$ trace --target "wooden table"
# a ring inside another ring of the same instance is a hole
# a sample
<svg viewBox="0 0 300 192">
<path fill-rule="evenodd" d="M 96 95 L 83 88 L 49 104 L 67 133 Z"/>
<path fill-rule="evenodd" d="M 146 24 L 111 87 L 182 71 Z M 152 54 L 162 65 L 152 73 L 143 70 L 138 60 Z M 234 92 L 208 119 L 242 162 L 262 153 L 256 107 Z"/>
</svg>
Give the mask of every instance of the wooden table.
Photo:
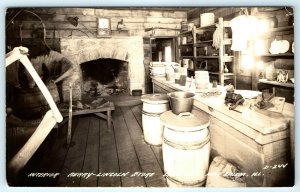
<svg viewBox="0 0 300 192">
<path fill-rule="evenodd" d="M 72 111 L 71 116 L 67 108 L 61 107 L 61 113 L 63 117 L 69 117 L 64 119 L 60 125 L 64 124 L 65 122 L 69 121 L 69 126 L 73 125 L 72 124 L 72 117 L 74 116 L 88 114 L 93 114 L 106 120 L 107 120 L 108 129 L 112 129 L 111 126 L 112 120 L 111 111 L 115 110 L 115 107 L 113 102 L 107 101 L 106 103 L 98 107 L 85 109 L 72 109 Z M 71 129 L 72 128 L 68 129 L 67 140 L 67 146 L 69 146 L 71 142 Z M 103 114 L 103 112 L 106 112 L 106 114 Z M 81 102 L 84 103 L 86 102 Z"/>
<path fill-rule="evenodd" d="M 289 103 L 285 103 L 282 113 L 274 113 L 262 110 L 258 111 L 249 109 L 249 105 L 252 100 L 246 100 L 243 106 L 239 106 L 235 109 L 242 111 L 238 112 L 228 109 L 224 102 L 226 92 L 218 96 L 202 97 L 197 93 L 194 98 L 194 108 L 205 112 L 211 116 L 211 123 L 209 127 L 210 132 L 211 154 L 212 159 L 216 156 L 220 155 L 239 166 L 244 173 L 247 173 L 246 182 L 248 187 L 265 187 L 280 186 L 281 183 L 294 179 L 291 173 L 294 169 L 293 163 L 294 161 L 294 144 L 293 140 L 295 127 L 294 106 Z M 152 78 L 154 93 L 167 93 L 177 91 L 189 91 L 189 87 L 166 82 L 165 78 Z M 282 168 L 275 168 L 280 165 Z"/>
</svg>

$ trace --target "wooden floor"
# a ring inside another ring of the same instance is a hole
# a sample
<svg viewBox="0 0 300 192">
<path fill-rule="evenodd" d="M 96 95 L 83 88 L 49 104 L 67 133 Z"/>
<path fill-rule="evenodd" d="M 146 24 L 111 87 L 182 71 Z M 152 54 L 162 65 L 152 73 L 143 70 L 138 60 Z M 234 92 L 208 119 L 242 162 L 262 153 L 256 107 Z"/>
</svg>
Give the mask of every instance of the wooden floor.
<svg viewBox="0 0 300 192">
<path fill-rule="evenodd" d="M 106 121 L 93 115 L 79 116 L 73 119 L 73 132 L 72 141 L 75 144 L 69 148 L 65 147 L 67 127 L 66 123 L 57 130 L 54 130 L 20 174 L 17 181 L 14 185 L 19 186 L 72 186 L 76 187 L 80 186 L 117 187 L 166 187 L 166 181 L 164 177 L 162 155 L 161 147 L 152 146 L 144 142 L 142 126 L 142 105 L 138 105 L 131 107 L 117 107 L 113 114 L 113 130 L 108 130 Z"/>
</svg>

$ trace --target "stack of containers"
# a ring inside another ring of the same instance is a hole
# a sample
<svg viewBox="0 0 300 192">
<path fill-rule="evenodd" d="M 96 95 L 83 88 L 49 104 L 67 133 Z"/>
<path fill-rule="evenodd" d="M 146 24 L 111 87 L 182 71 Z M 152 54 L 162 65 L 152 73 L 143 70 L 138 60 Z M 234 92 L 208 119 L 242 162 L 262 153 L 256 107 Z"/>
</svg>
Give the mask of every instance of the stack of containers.
<svg viewBox="0 0 300 192">
<path fill-rule="evenodd" d="M 208 89 L 209 85 L 209 75 L 208 71 L 195 71 L 195 85 L 197 90 L 203 90 Z"/>
<path fill-rule="evenodd" d="M 150 65 L 150 72 L 151 76 L 155 77 L 156 76 L 164 76 L 166 75 L 166 71 L 165 64 L 162 62 L 151 62 Z"/>
<path fill-rule="evenodd" d="M 171 110 L 165 112 L 160 115 L 160 119 L 163 126 L 163 142 L 162 146 L 164 167 L 168 186 L 173 187 L 194 187 L 203 186 L 206 181 L 206 175 L 208 170 L 210 149 L 210 136 L 207 128 L 210 122 L 208 114 L 202 111 L 193 110 L 194 93 L 180 91 L 178 92 L 173 92 L 168 94 L 170 101 Z"/>
<path fill-rule="evenodd" d="M 177 67 L 179 68 L 175 68 L 175 83 L 181 85 L 181 86 L 185 86 L 186 84 L 187 72 L 187 68 L 181 67 Z"/>
</svg>

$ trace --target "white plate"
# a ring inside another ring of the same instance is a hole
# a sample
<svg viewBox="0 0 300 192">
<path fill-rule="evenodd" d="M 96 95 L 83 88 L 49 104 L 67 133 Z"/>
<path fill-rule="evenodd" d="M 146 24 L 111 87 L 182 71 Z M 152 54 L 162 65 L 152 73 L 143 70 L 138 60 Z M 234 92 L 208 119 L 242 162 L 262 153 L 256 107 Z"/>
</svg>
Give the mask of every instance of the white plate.
<svg viewBox="0 0 300 192">
<path fill-rule="evenodd" d="M 289 50 L 290 44 L 287 40 L 281 40 L 280 43 L 280 47 L 279 52 L 281 53 L 285 53 Z"/>
</svg>

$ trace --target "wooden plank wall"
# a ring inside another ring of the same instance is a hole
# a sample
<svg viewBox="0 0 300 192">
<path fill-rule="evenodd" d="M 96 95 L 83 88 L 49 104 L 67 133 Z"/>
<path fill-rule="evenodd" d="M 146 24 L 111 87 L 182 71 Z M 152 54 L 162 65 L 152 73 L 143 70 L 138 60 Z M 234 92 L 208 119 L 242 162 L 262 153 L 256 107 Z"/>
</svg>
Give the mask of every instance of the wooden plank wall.
<svg viewBox="0 0 300 192">
<path fill-rule="evenodd" d="M 200 14 L 207 13 L 214 13 L 216 18 L 222 17 L 225 19 L 229 19 L 233 18 L 235 14 L 237 14 L 240 10 L 239 8 L 235 7 L 223 7 L 217 8 L 207 7 L 205 8 L 196 8 L 192 9 L 187 12 L 187 20 L 190 24 L 191 22 L 193 23 L 197 26 L 200 26 Z"/>
<path fill-rule="evenodd" d="M 123 21 L 130 36 L 149 36 L 152 32 L 144 32 L 145 28 L 155 27 L 180 28 L 180 24 L 182 21 L 186 21 L 186 11 L 177 11 L 174 7 L 174 10 L 166 10 L 136 9 L 130 9 L 132 8 L 125 9 L 109 8 L 111 9 L 103 8 L 90 8 L 92 9 L 84 8 L 37 8 L 30 11 L 38 15 L 43 21 L 47 30 L 47 38 L 51 38 L 55 35 L 56 38 L 69 38 L 73 29 L 72 38 L 86 37 L 83 31 L 92 37 L 95 37 L 97 29 L 97 18 L 105 17 L 110 19 L 111 23 L 111 30 L 117 30 L 117 23 L 123 19 Z M 36 29 L 40 29 L 41 27 L 39 19 L 28 12 L 21 12 L 14 20 L 14 24 L 10 24 L 10 29 L 13 25 L 16 30 L 14 30 L 14 34 L 7 34 L 8 36 L 19 37 L 19 30 L 21 24 L 22 26 L 22 30 L 23 38 L 32 38 L 32 32 Z M 76 28 L 67 21 L 67 17 L 74 17 L 78 17 L 79 24 Z M 157 35 L 175 35 L 174 30 L 165 30 L 154 33 Z M 94 36 L 91 35 L 85 27 L 87 27 L 92 32 Z M 15 15 L 13 13 L 8 15 L 9 19 Z M 19 12 L 15 8 L 14 13 Z"/>
<path fill-rule="evenodd" d="M 146 73 L 146 84 L 149 84 L 149 73 L 150 53 L 150 48 L 149 39 L 152 32 L 145 32 L 145 28 L 157 27 L 161 27 L 173 29 L 181 29 L 181 22 L 187 20 L 187 13 L 185 9 L 169 8 L 128 8 L 44 8 L 8 9 L 6 16 L 6 44 L 12 47 L 23 45 L 28 47 L 31 51 L 31 57 L 34 57 L 45 54 L 46 48 L 42 38 L 43 34 L 42 25 L 40 19 L 43 21 L 46 29 L 46 41 L 50 48 L 57 51 L 60 51 L 59 39 L 64 38 L 96 38 L 97 30 L 97 18 L 105 17 L 106 18 L 110 18 L 113 35 L 118 36 L 124 35 L 127 36 L 140 36 L 144 37 L 144 61 Z M 155 32 L 155 36 L 171 36 L 176 35 L 177 31 L 173 30 L 157 29 Z M 76 27 L 68 22 L 67 17 L 78 17 L 79 25 Z M 117 25 L 122 19 L 127 31 L 119 32 L 117 30 Z M 146 87 L 146 92 L 150 92 L 150 88 Z M 23 11 L 19 13 L 22 9 Z"/>
</svg>

